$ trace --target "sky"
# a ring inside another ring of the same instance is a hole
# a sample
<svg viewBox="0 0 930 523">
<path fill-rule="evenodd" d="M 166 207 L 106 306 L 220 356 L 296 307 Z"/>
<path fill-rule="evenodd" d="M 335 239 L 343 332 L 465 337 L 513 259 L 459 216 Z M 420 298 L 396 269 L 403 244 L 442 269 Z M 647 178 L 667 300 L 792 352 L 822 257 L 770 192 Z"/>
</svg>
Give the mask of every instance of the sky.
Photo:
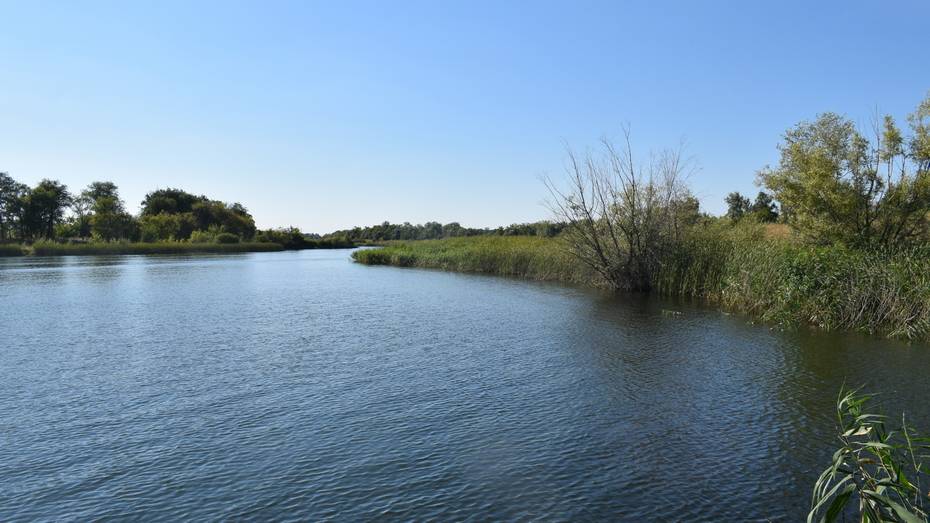
<svg viewBox="0 0 930 523">
<path fill-rule="evenodd" d="M 827 110 L 844 114 L 865 127 L 876 109 L 903 119 L 930 90 L 930 2 L 787 1 L 769 2 L 626 2 L 430 1 L 426 2 L 276 1 L 0 1 L 0 170 L 27 184 L 57 178 L 76 192 L 96 179 L 114 181 L 133 213 L 148 190 L 173 187 L 248 206 L 260 227 L 296 226 L 315 233 L 383 222 L 457 221 L 467 226 L 488 227 L 549 218 L 542 176 L 564 177 L 565 144 L 582 151 L 630 126 L 637 156 L 684 142 L 698 167 L 688 181 L 707 212 L 720 214 L 729 191 L 755 195 L 754 172 L 777 161 L 779 137 L 787 128 Z"/>
</svg>

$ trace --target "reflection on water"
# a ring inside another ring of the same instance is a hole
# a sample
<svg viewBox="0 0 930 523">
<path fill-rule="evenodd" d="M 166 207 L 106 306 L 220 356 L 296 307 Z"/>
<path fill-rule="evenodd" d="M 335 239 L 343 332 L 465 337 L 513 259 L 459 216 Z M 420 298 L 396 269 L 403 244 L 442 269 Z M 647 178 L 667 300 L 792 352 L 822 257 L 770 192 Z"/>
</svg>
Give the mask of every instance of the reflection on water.
<svg viewBox="0 0 930 523">
<path fill-rule="evenodd" d="M 0 519 L 298 519 L 391 520 L 430 519 L 665 520 L 800 519 L 806 512 L 811 484 L 833 451 L 833 401 L 843 382 L 879 389 L 888 412 L 906 411 L 915 425 L 930 427 L 930 404 L 925 398 L 929 348 L 851 335 L 782 333 L 701 307 L 641 297 L 620 297 L 569 287 L 493 278 L 350 264 L 347 250 L 226 256 L 80 257 L 0 259 L 0 318 L 3 335 L 0 380 Z"/>
</svg>

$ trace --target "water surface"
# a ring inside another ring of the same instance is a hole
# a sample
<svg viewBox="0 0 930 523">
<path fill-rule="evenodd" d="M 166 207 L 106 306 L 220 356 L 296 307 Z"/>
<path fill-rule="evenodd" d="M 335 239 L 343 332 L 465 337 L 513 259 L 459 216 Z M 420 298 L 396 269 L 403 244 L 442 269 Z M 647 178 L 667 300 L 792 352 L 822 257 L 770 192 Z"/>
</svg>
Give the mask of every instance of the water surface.
<svg viewBox="0 0 930 523">
<path fill-rule="evenodd" d="M 217 256 L 133 256 L 0 259 L 0 520 L 378 520 L 800 520 L 806 513 L 812 483 L 832 455 L 833 403 L 843 381 L 883 391 L 885 407 L 930 430 L 929 347 L 854 336 L 778 332 L 702 307 L 508 279 L 351 264 L 348 251 L 306 251 Z"/>
</svg>

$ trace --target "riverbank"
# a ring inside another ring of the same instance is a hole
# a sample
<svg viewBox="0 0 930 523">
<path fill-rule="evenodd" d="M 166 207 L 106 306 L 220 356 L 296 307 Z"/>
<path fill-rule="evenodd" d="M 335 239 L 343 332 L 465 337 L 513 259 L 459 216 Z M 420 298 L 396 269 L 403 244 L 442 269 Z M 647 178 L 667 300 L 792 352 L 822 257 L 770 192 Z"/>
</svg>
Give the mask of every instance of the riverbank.
<svg viewBox="0 0 930 523">
<path fill-rule="evenodd" d="M 165 241 L 161 242 L 100 242 L 78 243 L 38 242 L 31 245 L 13 244 L 0 244 L 0 257 L 29 256 L 109 255 L 168 254 L 271 252 L 290 250 L 329 249 L 339 249 L 354 248 L 354 245 L 330 240 L 307 240 L 297 246 L 272 242 L 207 243 Z"/>
<path fill-rule="evenodd" d="M 693 229 L 664 260 L 662 269 L 652 283 L 655 292 L 669 296 L 697 298 L 729 311 L 745 313 L 764 322 L 785 327 L 810 325 L 827 330 L 848 330 L 908 339 L 930 339 L 930 249 L 924 248 L 888 253 L 858 251 L 840 247 L 817 247 L 802 245 L 784 236 L 775 235 L 758 225 L 727 226 L 714 224 Z M 356 251 L 352 258 L 363 264 L 429 268 L 510 276 L 539 280 L 563 281 L 597 287 L 604 286 L 603 280 L 568 253 L 559 238 L 513 237 L 481 237 L 395 243 L 380 249 Z"/>
<path fill-rule="evenodd" d="M 352 254 L 354 261 L 369 265 L 386 265 L 438 269 L 456 272 L 467 272 L 491 274 L 545 281 L 560 281 L 595 286 L 600 283 L 593 271 L 582 265 L 560 244 L 558 239 L 523 236 L 474 236 L 432 240 L 390 242 L 381 248 L 360 250 Z"/>
<path fill-rule="evenodd" d="M 7 246 L 8 255 L 17 255 L 14 249 L 19 249 L 19 255 L 30 256 L 108 255 L 157 254 L 212 253 L 271 252 L 285 250 L 280 244 L 270 243 L 249 242 L 228 244 L 172 242 L 130 243 L 126 242 L 70 244 L 46 242 L 39 242 L 30 246 Z"/>
<path fill-rule="evenodd" d="M 284 250 L 283 246 L 273 243 L 248 242 L 227 244 L 209 243 L 162 242 L 144 243 L 125 243 L 116 242 L 112 243 L 63 244 L 49 243 L 38 243 L 31 246 L 29 254 L 37 256 L 91 255 L 148 254 L 218 253 L 270 252 Z"/>
</svg>

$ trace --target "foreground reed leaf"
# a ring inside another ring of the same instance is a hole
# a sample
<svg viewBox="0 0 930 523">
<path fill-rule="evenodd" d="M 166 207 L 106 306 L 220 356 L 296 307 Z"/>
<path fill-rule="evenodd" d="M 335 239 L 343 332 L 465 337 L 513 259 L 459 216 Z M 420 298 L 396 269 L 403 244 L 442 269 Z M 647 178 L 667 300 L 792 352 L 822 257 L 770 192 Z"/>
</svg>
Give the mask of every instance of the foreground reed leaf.
<svg viewBox="0 0 930 523">
<path fill-rule="evenodd" d="M 834 522 L 855 512 L 861 522 L 874 522 L 927 523 L 921 479 L 928 473 L 921 460 L 926 456 L 918 454 L 914 443 L 921 439 L 903 420 L 900 428 L 888 430 L 884 416 L 864 412 L 873 397 L 844 389 L 840 393 L 836 408 L 841 446 L 833 455 L 833 462 L 819 477 L 814 488 L 808 522 Z"/>
</svg>

